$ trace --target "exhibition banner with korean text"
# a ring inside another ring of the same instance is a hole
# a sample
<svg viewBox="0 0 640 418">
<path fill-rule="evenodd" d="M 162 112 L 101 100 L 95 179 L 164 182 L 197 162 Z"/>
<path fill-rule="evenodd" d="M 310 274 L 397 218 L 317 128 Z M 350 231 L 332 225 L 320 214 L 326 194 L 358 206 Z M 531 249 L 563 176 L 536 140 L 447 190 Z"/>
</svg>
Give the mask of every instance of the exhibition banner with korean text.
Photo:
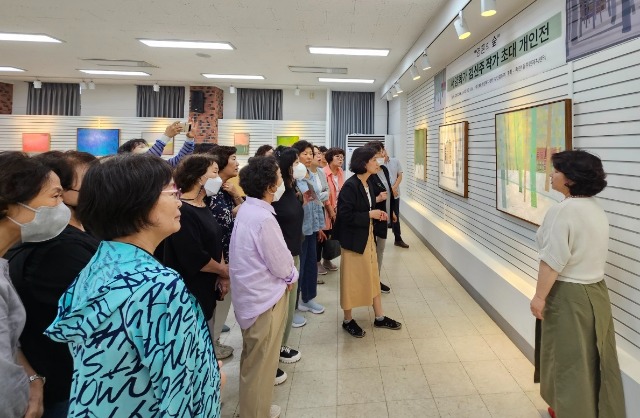
<svg viewBox="0 0 640 418">
<path fill-rule="evenodd" d="M 565 64 L 564 23 L 562 12 L 562 5 L 546 0 L 549 8 L 532 8 L 526 9 L 505 25 L 479 43 L 447 67 L 447 106 L 524 79 Z M 523 33 L 523 28 L 528 28 Z"/>
</svg>

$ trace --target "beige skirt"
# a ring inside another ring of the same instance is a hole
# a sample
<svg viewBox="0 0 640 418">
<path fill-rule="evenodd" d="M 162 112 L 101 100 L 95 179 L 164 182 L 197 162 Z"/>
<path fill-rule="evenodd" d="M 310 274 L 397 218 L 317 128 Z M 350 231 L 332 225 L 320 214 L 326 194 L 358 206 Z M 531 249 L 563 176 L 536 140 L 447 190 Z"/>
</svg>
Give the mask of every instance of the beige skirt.
<svg viewBox="0 0 640 418">
<path fill-rule="evenodd" d="M 363 255 L 343 248 L 341 252 L 340 279 L 340 301 L 342 310 L 349 310 L 353 308 L 365 306 L 371 306 L 374 298 L 380 294 L 380 281 L 377 262 L 377 257 L 372 225 L 370 223 L 368 240 Z"/>
<path fill-rule="evenodd" d="M 592 418 L 625 418 L 625 410 L 623 389 L 617 355 L 613 322 L 607 286 L 603 280 L 597 283 L 586 285 L 559 281 L 555 282 L 548 296 L 543 314 L 545 319 L 541 322 L 540 360 L 539 364 L 541 396 L 555 411 L 559 418 L 569 417 Z"/>
</svg>

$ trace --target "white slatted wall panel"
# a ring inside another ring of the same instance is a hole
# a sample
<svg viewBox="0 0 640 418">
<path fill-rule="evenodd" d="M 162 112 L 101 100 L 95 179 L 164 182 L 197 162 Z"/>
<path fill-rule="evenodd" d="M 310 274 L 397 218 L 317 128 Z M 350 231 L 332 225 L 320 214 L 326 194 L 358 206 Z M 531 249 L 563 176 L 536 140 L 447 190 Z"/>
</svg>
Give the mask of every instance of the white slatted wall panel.
<svg viewBox="0 0 640 418">
<path fill-rule="evenodd" d="M 22 151 L 22 133 L 51 133 L 51 150 L 76 150 L 77 128 L 89 128 L 120 129 L 120 144 L 134 138 L 141 138 L 143 132 L 158 132 L 158 138 L 163 134 L 166 127 L 176 121 L 173 119 L 155 118 L 119 117 L 103 117 L 81 116 L 73 117 L 63 116 L 1 115 L 0 116 L 0 150 Z M 178 153 L 186 139 L 185 135 L 180 134 L 175 139 L 174 152 Z M 167 158 L 171 156 L 163 156 Z"/>
<path fill-rule="evenodd" d="M 535 284 L 538 265 L 535 238 L 537 227 L 496 210 L 495 147 L 495 114 L 574 96 L 574 147 L 588 150 L 603 158 L 610 186 L 601 193 L 599 201 L 607 212 L 611 225 L 610 251 L 606 273 L 612 301 L 616 330 L 626 347 L 640 357 L 640 137 L 640 40 L 635 40 L 583 59 L 448 107 L 443 111 L 435 112 L 433 104 L 433 78 L 409 94 L 407 104 L 406 173 L 414 173 L 413 146 L 415 129 L 427 127 L 427 162 L 428 178 L 426 183 L 407 175 L 408 194 L 432 213 L 476 241 L 477 245 L 495 254 L 513 271 L 523 272 Z M 469 121 L 469 198 L 465 199 L 438 188 L 438 129 L 440 124 Z"/>
<path fill-rule="evenodd" d="M 238 159 L 243 163 L 247 161 L 248 157 L 253 156 L 259 147 L 266 144 L 276 147 L 276 136 L 298 136 L 302 139 L 318 145 L 324 145 L 326 132 L 326 121 L 295 121 L 261 120 L 219 119 L 218 124 L 218 144 L 232 146 L 234 145 L 234 133 L 250 133 L 249 156 L 238 156 Z"/>
</svg>

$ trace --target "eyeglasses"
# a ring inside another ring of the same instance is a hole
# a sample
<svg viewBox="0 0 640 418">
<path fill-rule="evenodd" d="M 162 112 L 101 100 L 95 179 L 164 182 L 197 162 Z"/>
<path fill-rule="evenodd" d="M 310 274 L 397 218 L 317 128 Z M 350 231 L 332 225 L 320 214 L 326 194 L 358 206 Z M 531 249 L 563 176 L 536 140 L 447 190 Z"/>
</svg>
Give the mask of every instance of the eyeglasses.
<svg viewBox="0 0 640 418">
<path fill-rule="evenodd" d="M 162 190 L 161 193 L 165 193 L 171 195 L 171 196 L 175 198 L 173 199 L 180 200 L 182 193 L 180 189 L 176 188 L 168 190 Z"/>
</svg>

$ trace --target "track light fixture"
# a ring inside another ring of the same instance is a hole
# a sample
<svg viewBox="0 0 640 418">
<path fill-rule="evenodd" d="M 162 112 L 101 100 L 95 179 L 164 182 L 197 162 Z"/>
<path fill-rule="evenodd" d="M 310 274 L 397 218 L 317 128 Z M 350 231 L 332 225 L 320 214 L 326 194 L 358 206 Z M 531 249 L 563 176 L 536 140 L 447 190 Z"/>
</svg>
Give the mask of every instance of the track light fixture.
<svg viewBox="0 0 640 418">
<path fill-rule="evenodd" d="M 431 68 L 431 66 L 427 53 L 426 49 L 419 59 L 419 67 L 424 71 L 425 71 Z"/>
<path fill-rule="evenodd" d="M 96 85 L 95 84 L 92 80 L 88 83 L 88 89 L 91 90 L 95 90 Z"/>
<path fill-rule="evenodd" d="M 481 0 L 481 14 L 483 17 L 487 17 L 495 15 L 497 12 L 496 4 L 496 0 Z"/>
<path fill-rule="evenodd" d="M 399 83 L 400 82 L 396 82 L 394 86 L 396 93 L 399 94 L 403 93 L 403 91 Z"/>
<path fill-rule="evenodd" d="M 158 83 L 155 83 L 153 86 L 153 91 L 157 93 L 158 92 L 160 91 L 160 87 Z"/>
<path fill-rule="evenodd" d="M 410 72 L 411 76 L 414 81 L 420 79 L 421 77 L 415 64 L 416 63 L 412 64 L 410 68 Z"/>
<path fill-rule="evenodd" d="M 386 96 L 386 100 L 388 101 L 392 101 L 393 100 L 393 96 L 391 92 L 392 91 L 388 91 L 385 96 Z"/>
<path fill-rule="evenodd" d="M 36 89 L 40 89 L 42 86 L 42 82 L 40 80 L 37 80 L 33 81 L 33 87 Z"/>
<path fill-rule="evenodd" d="M 236 94 L 236 88 L 234 86 L 230 86 L 229 89 L 230 94 Z"/>
<path fill-rule="evenodd" d="M 86 89 L 87 87 L 87 86 L 84 80 L 80 82 L 79 85 L 81 91 Z"/>
<path fill-rule="evenodd" d="M 294 91 L 294 95 L 296 96 L 299 96 L 300 94 L 300 90 L 298 86 L 297 85 Z"/>
<path fill-rule="evenodd" d="M 469 30 L 465 20 L 464 21 L 463 13 L 464 12 L 460 11 L 458 17 L 454 22 L 454 26 L 458 36 L 460 40 L 462 40 L 468 38 L 471 34 Z"/>
</svg>

